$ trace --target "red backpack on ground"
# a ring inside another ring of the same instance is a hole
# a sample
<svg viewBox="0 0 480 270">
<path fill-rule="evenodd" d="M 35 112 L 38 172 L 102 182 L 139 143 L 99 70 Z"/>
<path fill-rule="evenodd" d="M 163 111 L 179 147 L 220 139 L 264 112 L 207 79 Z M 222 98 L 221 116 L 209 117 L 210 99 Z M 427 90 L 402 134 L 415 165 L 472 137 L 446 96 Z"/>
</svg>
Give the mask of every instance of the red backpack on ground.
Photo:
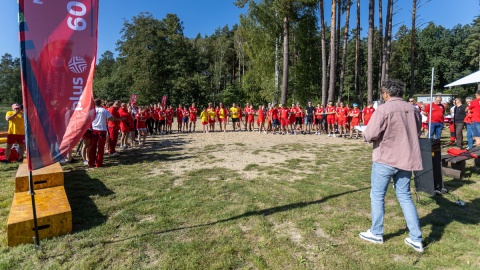
<svg viewBox="0 0 480 270">
<path fill-rule="evenodd" d="M 17 152 L 16 148 L 12 148 L 10 154 L 9 161 L 14 162 L 18 160 L 19 158 L 18 152 Z M 5 148 L 0 148 L 0 161 L 2 161 L 6 159 L 5 154 Z"/>
</svg>

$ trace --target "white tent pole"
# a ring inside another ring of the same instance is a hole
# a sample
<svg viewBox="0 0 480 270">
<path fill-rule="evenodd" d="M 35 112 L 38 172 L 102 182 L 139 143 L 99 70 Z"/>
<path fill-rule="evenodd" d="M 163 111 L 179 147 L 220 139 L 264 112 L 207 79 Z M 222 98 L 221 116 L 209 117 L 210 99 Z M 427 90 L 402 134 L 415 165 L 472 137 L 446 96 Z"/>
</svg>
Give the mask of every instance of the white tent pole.
<svg viewBox="0 0 480 270">
<path fill-rule="evenodd" d="M 431 99 L 429 115 L 429 127 L 428 131 L 429 133 L 428 137 L 430 140 L 432 134 L 431 130 L 432 122 L 431 124 L 432 114 L 433 101 L 433 97 L 434 73 L 434 67 L 432 67 L 431 87 Z"/>
</svg>

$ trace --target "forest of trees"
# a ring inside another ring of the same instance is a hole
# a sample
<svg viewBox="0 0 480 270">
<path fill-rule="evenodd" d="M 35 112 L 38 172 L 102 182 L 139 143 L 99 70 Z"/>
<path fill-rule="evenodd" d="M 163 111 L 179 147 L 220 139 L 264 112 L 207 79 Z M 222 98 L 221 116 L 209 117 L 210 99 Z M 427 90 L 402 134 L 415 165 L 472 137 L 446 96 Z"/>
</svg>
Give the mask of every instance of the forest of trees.
<svg viewBox="0 0 480 270">
<path fill-rule="evenodd" d="M 240 17 L 239 25 L 219 27 L 212 35 L 190 39 L 184 36 L 182 20 L 172 13 L 160 20 L 149 13 L 141 13 L 125 22 L 121 31 L 121 39 L 116 42 L 117 58 L 112 51 L 103 52 L 98 60 L 94 82 L 94 96 L 109 100 L 117 99 L 128 100 L 132 93 L 136 92 L 140 103 L 158 102 L 163 95 L 168 95 L 171 104 L 196 102 L 199 106 L 208 102 L 241 103 L 248 102 L 256 104 L 268 102 L 283 103 L 314 101 L 325 103 L 330 100 L 364 104 L 368 101 L 377 100 L 380 83 L 385 78 L 395 78 L 406 82 L 406 96 L 430 92 L 431 68 L 436 68 L 434 87 L 437 92 L 452 93 L 461 97 L 473 94 L 477 85 L 444 89 L 444 85 L 480 69 L 480 16 L 467 25 L 458 25 L 450 29 L 431 23 L 417 26 L 415 20 L 419 11 L 417 7 L 421 0 L 412 0 L 412 22 L 410 26 L 402 25 L 392 34 L 392 28 L 395 23 L 395 0 L 388 0 L 387 7 L 382 7 L 382 1 L 368 0 L 368 6 L 360 6 L 360 0 L 333 0 L 331 6 L 324 6 L 324 0 L 238 0 L 234 3 L 240 7 L 248 5 L 248 11 Z M 0 71 L 0 103 L 21 102 L 20 61 L 9 54 L 1 56 Z M 361 37 L 360 21 L 368 20 L 368 36 Z M 360 18 L 360 8 L 369 10 L 369 18 Z M 331 18 L 325 18 L 323 10 L 331 11 Z M 379 15 L 376 19 L 373 10 Z"/>
</svg>

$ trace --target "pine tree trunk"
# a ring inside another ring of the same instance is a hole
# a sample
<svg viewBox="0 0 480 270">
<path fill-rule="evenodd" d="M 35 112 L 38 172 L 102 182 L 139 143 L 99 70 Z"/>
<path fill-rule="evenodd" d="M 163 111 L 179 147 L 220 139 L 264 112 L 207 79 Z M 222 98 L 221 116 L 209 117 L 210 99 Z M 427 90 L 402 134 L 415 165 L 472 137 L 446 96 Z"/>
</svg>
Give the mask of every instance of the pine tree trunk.
<svg viewBox="0 0 480 270">
<path fill-rule="evenodd" d="M 368 54 L 367 59 L 368 57 L 367 70 L 367 101 L 372 103 L 373 99 L 373 51 L 374 29 L 374 8 L 375 0 L 369 0 L 369 14 L 368 41 Z"/>
<path fill-rule="evenodd" d="M 379 63 L 378 67 L 379 69 L 378 80 L 377 89 L 380 89 L 381 87 L 382 80 L 383 76 L 382 72 L 383 62 L 383 11 L 382 2 L 384 1 L 378 1 L 379 5 L 379 32 L 378 30 L 379 35 L 378 39 L 379 57 Z M 377 100 L 380 99 L 380 91 L 377 90 L 377 91 L 376 95 L 374 95 Z"/>
<path fill-rule="evenodd" d="M 335 62 L 336 56 L 336 34 L 335 36 L 336 30 L 336 0 L 332 0 L 331 23 L 331 29 L 330 34 L 331 32 L 330 45 L 330 72 L 329 85 L 328 100 L 334 100 L 335 90 L 335 86 L 336 64 L 335 66 L 336 60 Z"/>
<path fill-rule="evenodd" d="M 321 40 L 322 62 L 322 102 L 323 106 L 327 106 L 327 88 L 328 84 L 327 69 L 327 64 L 326 43 L 326 32 L 324 14 L 324 2 L 325 1 L 321 0 L 319 1 L 321 32 Z"/>
<path fill-rule="evenodd" d="M 287 100 L 288 84 L 289 64 L 289 21 L 288 17 L 284 17 L 283 24 L 284 41 L 283 48 L 284 46 L 283 65 L 282 87 L 282 90 L 280 103 L 282 104 L 286 104 Z"/>
<path fill-rule="evenodd" d="M 339 84 L 339 94 L 338 101 L 341 102 L 343 94 L 344 88 L 344 79 L 346 66 L 347 46 L 348 42 L 349 22 L 350 14 L 351 0 L 347 0 L 346 14 L 345 25 L 344 33 L 343 38 L 342 65 L 340 73 Z"/>
<path fill-rule="evenodd" d="M 415 39 L 415 33 L 416 29 L 415 24 L 416 18 L 417 0 L 413 0 L 412 17 L 411 39 L 410 63 L 410 89 L 409 98 L 413 98 L 414 86 L 414 65 Z"/>
<path fill-rule="evenodd" d="M 388 0 L 387 9 L 386 26 L 385 30 L 384 45 L 384 49 L 382 65 L 382 81 L 388 80 L 389 76 L 389 64 L 391 49 L 391 35 L 392 29 L 393 7 L 393 0 Z"/>
<path fill-rule="evenodd" d="M 360 0 L 357 0 L 357 7 L 356 28 L 356 39 L 355 60 L 355 99 L 354 99 L 356 103 L 359 103 L 358 100 L 361 91 L 360 88 L 360 79 L 359 75 L 360 69 L 360 58 L 359 60 L 360 54 L 360 32 L 361 28 L 360 23 Z"/>
</svg>

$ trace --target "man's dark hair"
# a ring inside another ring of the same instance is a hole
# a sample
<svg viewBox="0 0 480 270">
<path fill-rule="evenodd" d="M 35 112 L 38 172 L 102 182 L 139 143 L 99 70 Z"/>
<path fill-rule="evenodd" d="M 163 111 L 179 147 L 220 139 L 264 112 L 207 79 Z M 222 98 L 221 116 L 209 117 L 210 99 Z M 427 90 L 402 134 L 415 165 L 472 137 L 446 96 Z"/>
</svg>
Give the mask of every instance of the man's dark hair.
<svg viewBox="0 0 480 270">
<path fill-rule="evenodd" d="M 399 97 L 403 96 L 404 90 L 404 83 L 398 80 L 393 79 L 389 79 L 387 80 L 382 82 L 382 89 L 392 97 Z"/>
<path fill-rule="evenodd" d="M 94 104 L 95 102 L 95 106 L 100 107 L 102 104 L 102 100 L 100 98 L 96 98 L 98 99 L 95 99 Z"/>
</svg>

